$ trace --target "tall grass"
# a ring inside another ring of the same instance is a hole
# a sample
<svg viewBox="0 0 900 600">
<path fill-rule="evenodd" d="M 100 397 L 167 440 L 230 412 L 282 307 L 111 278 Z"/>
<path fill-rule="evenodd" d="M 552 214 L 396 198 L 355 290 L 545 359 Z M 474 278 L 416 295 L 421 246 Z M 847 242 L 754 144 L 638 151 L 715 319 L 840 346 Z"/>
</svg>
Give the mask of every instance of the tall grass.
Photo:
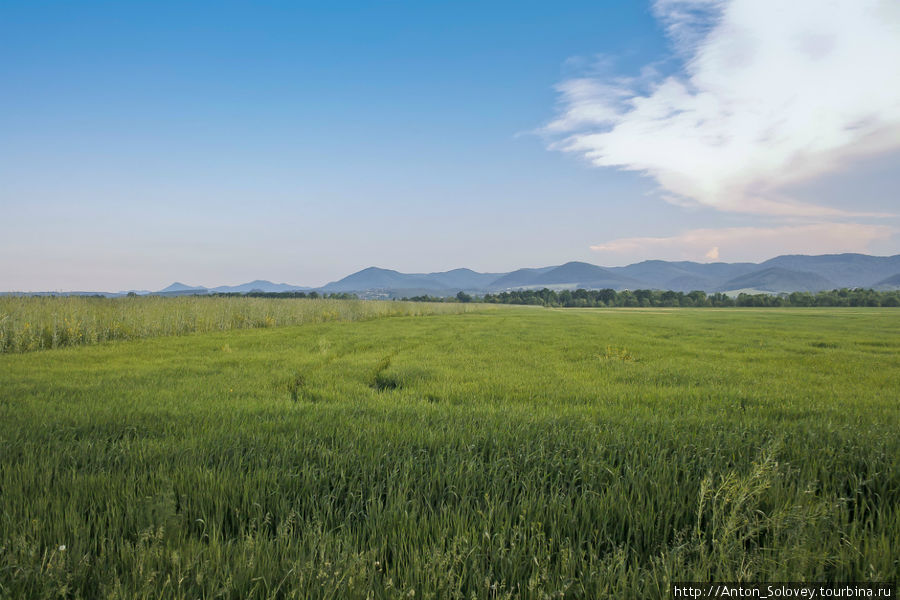
<svg viewBox="0 0 900 600">
<path fill-rule="evenodd" d="M 383 317 L 457 313 L 473 310 L 472 305 L 376 301 L 316 299 L 283 299 L 228 297 L 128 297 L 124 298 L 0 296 L 0 352 L 23 352 L 113 341 L 238 329 L 262 328 L 328 321 L 355 321 Z"/>
</svg>

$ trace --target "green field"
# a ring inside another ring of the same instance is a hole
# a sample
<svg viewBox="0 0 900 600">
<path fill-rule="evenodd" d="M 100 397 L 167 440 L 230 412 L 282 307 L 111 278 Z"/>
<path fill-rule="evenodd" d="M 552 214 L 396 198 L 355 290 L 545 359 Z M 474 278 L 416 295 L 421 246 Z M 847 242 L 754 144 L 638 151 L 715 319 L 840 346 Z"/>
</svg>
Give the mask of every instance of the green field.
<svg viewBox="0 0 900 600">
<path fill-rule="evenodd" d="M 151 296 L 116 298 L 68 296 L 70 297 L 0 295 L 0 352 L 26 352 L 115 341 L 240 329 L 253 329 L 331 321 L 354 321 L 385 317 L 456 313 L 472 310 L 471 305 L 322 299 L 287 302 L 278 299 L 212 296 L 196 296 L 169 298 Z"/>
<path fill-rule="evenodd" d="M 893 309 L 563 309 L 474 307 L 476 312 L 321 322 L 121 341 L 0 356 L 0 598 L 668 598 L 670 581 L 742 580 L 879 581 L 900 580 L 900 311 Z"/>
</svg>

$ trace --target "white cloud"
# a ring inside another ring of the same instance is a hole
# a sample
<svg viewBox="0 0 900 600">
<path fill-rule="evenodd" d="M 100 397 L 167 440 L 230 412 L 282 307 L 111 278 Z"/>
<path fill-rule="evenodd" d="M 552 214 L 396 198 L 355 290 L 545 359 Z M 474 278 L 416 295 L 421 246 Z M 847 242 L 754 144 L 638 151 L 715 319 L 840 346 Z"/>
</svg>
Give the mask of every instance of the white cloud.
<svg viewBox="0 0 900 600">
<path fill-rule="evenodd" d="M 727 262 L 764 260 L 780 254 L 815 254 L 853 252 L 867 253 L 872 242 L 890 238 L 896 231 L 889 226 L 848 223 L 816 223 L 812 224 L 769 227 L 738 227 L 715 229 L 694 229 L 672 237 L 639 237 L 618 239 L 595 245 L 590 248 L 613 262 L 621 263 L 647 259 L 655 259 L 711 261 L 722 260 Z"/>
<path fill-rule="evenodd" d="M 559 84 L 562 112 L 545 130 L 561 137 L 552 147 L 581 154 L 595 165 L 637 171 L 654 177 L 669 199 L 738 212 L 787 216 L 837 216 L 854 214 L 851 197 L 845 210 L 802 204 L 784 193 L 787 186 L 846 168 L 853 158 L 900 148 L 900 2 L 889 0 L 657 0 L 653 13 L 662 21 L 685 65 L 684 74 L 655 79 L 647 92 L 646 72 L 639 78 L 573 78 Z"/>
</svg>

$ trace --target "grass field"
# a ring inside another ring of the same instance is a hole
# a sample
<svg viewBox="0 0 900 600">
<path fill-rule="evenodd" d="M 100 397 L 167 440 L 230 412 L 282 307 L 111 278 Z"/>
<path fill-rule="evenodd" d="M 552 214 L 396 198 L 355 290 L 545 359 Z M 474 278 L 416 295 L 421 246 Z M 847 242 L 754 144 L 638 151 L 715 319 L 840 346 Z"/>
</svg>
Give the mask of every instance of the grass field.
<svg viewBox="0 0 900 600">
<path fill-rule="evenodd" d="M 672 580 L 879 581 L 900 579 L 900 311 L 893 309 L 556 310 L 508 307 L 493 311 L 225 331 L 0 356 L 0 598 L 662 598 Z"/>
<path fill-rule="evenodd" d="M 260 298 L 210 296 L 190 296 L 171 298 L 152 296 L 110 298 L 92 297 L 0 296 L 0 352 L 25 352 L 115 341 L 238 329 L 265 328 L 328 321 L 356 321 L 382 317 L 456 313 L 473 310 L 469 304 L 456 304 L 318 299 L 293 300 Z"/>
</svg>

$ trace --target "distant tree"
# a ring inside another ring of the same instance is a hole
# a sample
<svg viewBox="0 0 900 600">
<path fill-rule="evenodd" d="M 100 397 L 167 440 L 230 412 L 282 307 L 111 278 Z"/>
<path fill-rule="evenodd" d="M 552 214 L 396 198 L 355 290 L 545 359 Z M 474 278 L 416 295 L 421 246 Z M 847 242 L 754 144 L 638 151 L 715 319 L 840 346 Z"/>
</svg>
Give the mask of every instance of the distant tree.
<svg viewBox="0 0 900 600">
<path fill-rule="evenodd" d="M 710 304 L 707 299 L 707 296 L 705 292 L 700 290 L 695 290 L 687 294 L 687 298 L 691 301 L 686 305 L 699 307 L 702 306 L 709 306 Z"/>
<path fill-rule="evenodd" d="M 456 296 L 457 300 L 462 303 L 467 303 L 472 302 L 473 299 L 472 296 L 462 291 L 459 291 Z"/>
<path fill-rule="evenodd" d="M 574 307 L 634 307 L 638 306 L 665 307 L 731 307 L 735 306 L 750 307 L 771 307 L 860 306 L 866 307 L 889 306 L 893 307 L 900 306 L 900 291 L 877 291 L 869 289 L 844 289 L 818 292 L 814 294 L 807 292 L 798 292 L 777 294 L 763 293 L 753 294 L 741 293 L 735 298 L 719 292 L 708 295 L 702 291 L 693 291 L 688 294 L 679 291 L 647 290 L 625 290 L 618 292 L 611 289 L 597 290 L 587 290 L 583 289 L 555 291 L 545 288 L 540 290 L 517 290 L 495 294 L 485 294 L 477 301 L 489 303 Z M 442 299 L 423 296 L 412 300 L 437 301 Z M 465 301 L 458 295 L 453 301 Z"/>
</svg>

